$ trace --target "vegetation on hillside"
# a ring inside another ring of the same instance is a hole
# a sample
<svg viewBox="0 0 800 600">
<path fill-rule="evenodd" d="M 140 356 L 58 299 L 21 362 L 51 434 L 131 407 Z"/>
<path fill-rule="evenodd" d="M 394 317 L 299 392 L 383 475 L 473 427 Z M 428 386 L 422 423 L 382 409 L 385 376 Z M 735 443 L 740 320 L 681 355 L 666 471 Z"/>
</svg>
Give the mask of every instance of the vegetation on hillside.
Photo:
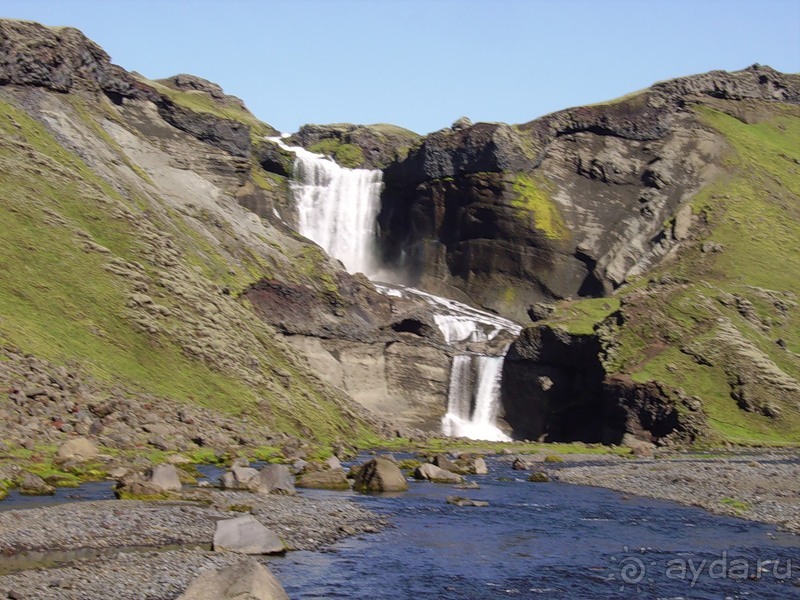
<svg viewBox="0 0 800 600">
<path fill-rule="evenodd" d="M 794 386 L 800 379 L 800 154 L 800 110 L 796 107 L 770 107 L 770 117 L 749 123 L 723 112 L 724 103 L 717 109 L 698 105 L 695 112 L 702 123 L 720 133 L 729 145 L 722 175 L 690 201 L 695 218 L 695 239 L 645 278 L 620 290 L 614 299 L 587 299 L 562 304 L 550 322 L 577 333 L 586 333 L 602 323 L 613 330 L 613 341 L 606 359 L 607 371 L 627 373 L 636 381 L 656 380 L 700 399 L 712 431 L 712 440 L 751 444 L 797 444 L 800 440 L 800 389 Z M 618 316 L 606 321 L 607 309 L 621 301 L 622 326 L 611 326 Z"/>
</svg>

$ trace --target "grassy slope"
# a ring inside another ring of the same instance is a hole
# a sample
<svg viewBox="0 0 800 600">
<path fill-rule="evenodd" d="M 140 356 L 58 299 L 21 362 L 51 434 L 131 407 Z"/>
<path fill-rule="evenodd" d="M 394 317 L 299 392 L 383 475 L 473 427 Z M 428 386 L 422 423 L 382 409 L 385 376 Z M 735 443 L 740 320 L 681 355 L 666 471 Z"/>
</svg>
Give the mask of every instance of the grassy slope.
<svg viewBox="0 0 800 600">
<path fill-rule="evenodd" d="M 715 438 L 739 443 L 800 444 L 800 405 L 794 398 L 777 404 L 781 418 L 772 418 L 740 409 L 731 395 L 731 368 L 725 369 L 724 360 L 713 360 L 711 365 L 702 364 L 682 349 L 695 348 L 713 355 L 720 319 L 728 319 L 744 337 L 790 376 L 800 380 L 800 311 L 796 306 L 786 314 L 769 301 L 759 289 L 772 290 L 790 303 L 800 298 L 800 109 L 780 107 L 771 119 L 750 125 L 722 112 L 700 106 L 696 110 L 701 122 L 722 134 L 731 146 L 726 161 L 726 173 L 692 200 L 693 212 L 707 224 L 699 242 L 688 246 L 673 260 L 659 267 L 649 279 L 657 282 L 665 274 L 686 284 L 655 287 L 642 294 L 644 281 L 617 294 L 624 299 L 627 295 L 626 322 L 617 333 L 618 346 L 609 361 L 609 369 L 629 373 L 637 381 L 656 379 L 701 398 Z M 611 300 L 595 299 L 564 304 L 553 321 L 576 333 L 586 333 L 605 316 Z M 757 319 L 747 319 L 733 306 L 725 306 L 719 299 L 734 295 L 753 305 Z M 723 245 L 723 252 L 701 252 L 704 240 Z M 780 339 L 787 346 L 785 350 L 775 342 Z"/>
<path fill-rule="evenodd" d="M 76 155 L 63 148 L 40 123 L 11 105 L 0 101 L 0 272 L 0 342 L 60 364 L 76 361 L 87 374 L 109 388 L 119 384 L 131 390 L 179 401 L 191 402 L 260 421 L 274 429 L 326 441 L 340 437 L 357 438 L 366 434 L 366 426 L 343 414 L 337 403 L 325 395 L 324 388 L 277 343 L 272 332 L 244 309 L 231 304 L 235 337 L 261 366 L 259 375 L 275 384 L 277 373 L 292 380 L 291 388 L 257 387 L 209 361 L 186 354 L 185 339 L 171 335 L 184 324 L 166 318 L 158 334 L 147 333 L 137 326 L 127 308 L 131 282 L 105 269 L 112 259 L 140 263 L 149 277 L 158 278 L 158 267 L 154 265 L 130 218 L 146 219 L 180 247 L 184 271 L 195 273 L 200 266 L 211 283 L 218 283 L 214 274 L 227 273 L 231 265 L 175 214 L 170 221 L 158 221 L 143 199 L 127 193 L 125 197 L 97 175 Z M 107 248 L 107 252 L 86 251 L 85 241 Z M 252 257 L 247 270 L 258 271 L 258 257 Z M 263 400 L 269 404 L 269 414 L 263 414 Z"/>
</svg>

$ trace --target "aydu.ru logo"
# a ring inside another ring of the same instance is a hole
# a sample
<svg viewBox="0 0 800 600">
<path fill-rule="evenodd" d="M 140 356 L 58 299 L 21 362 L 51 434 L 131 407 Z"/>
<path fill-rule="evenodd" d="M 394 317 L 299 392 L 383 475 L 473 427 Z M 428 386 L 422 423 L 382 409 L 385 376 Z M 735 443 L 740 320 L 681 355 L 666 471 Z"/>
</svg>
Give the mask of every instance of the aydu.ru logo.
<svg viewBox="0 0 800 600">
<path fill-rule="evenodd" d="M 702 576 L 714 579 L 757 580 L 770 577 L 778 581 L 791 581 L 793 565 L 791 559 L 760 559 L 750 560 L 740 557 L 729 557 L 727 551 L 723 551 L 720 556 L 712 559 L 674 558 L 663 564 L 653 561 L 647 563 L 638 556 L 626 556 L 619 558 L 612 556 L 611 560 L 616 563 L 621 583 L 620 590 L 624 589 L 626 585 L 637 585 L 643 582 L 654 583 L 654 576 L 662 575 L 667 579 L 687 582 L 693 588 Z M 626 545 L 623 550 L 628 553 L 629 549 Z M 643 548 L 640 555 L 644 555 Z"/>
</svg>

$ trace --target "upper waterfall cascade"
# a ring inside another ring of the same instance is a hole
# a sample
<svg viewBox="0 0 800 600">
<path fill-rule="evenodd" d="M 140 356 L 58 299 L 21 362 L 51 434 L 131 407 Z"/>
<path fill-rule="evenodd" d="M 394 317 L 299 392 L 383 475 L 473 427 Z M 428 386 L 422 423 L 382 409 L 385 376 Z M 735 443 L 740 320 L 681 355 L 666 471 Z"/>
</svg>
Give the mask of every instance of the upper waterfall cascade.
<svg viewBox="0 0 800 600">
<path fill-rule="evenodd" d="M 380 194 L 382 186 L 382 172 L 378 170 L 352 169 L 341 167 L 328 157 L 313 153 L 303 148 L 286 145 L 281 138 L 267 138 L 296 156 L 291 189 L 297 205 L 299 232 L 324 248 L 329 255 L 342 261 L 349 272 L 361 272 L 376 278 L 381 266 L 377 258 L 376 222 L 380 208 Z M 445 435 L 497 441 L 510 439 L 495 425 L 500 403 L 500 387 L 504 355 L 491 356 L 459 349 L 453 360 L 449 385 L 447 412 L 442 420 L 442 430 Z M 388 296 L 421 298 L 429 304 L 436 324 L 448 345 L 492 341 L 504 330 L 517 336 L 522 328 L 514 322 L 456 301 L 431 294 L 414 288 L 375 282 L 376 290 Z"/>
<path fill-rule="evenodd" d="M 280 138 L 268 138 L 296 155 L 291 189 L 297 205 L 299 232 L 321 246 L 329 255 L 342 261 L 348 271 L 352 273 L 361 272 L 369 276 L 374 274 L 377 263 L 376 256 L 376 223 L 380 206 L 380 194 L 382 186 L 382 174 L 380 170 L 350 169 L 342 167 L 329 158 L 309 151 L 301 147 L 290 147 L 284 144 Z"/>
</svg>

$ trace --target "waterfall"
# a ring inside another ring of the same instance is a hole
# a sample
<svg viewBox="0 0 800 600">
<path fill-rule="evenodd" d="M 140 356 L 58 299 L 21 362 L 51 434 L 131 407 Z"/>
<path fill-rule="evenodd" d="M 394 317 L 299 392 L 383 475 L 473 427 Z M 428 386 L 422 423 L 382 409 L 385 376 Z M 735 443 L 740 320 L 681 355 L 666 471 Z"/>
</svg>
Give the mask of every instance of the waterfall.
<svg viewBox="0 0 800 600">
<path fill-rule="evenodd" d="M 291 189 L 297 205 L 299 233 L 320 245 L 331 256 L 342 261 L 349 273 L 361 272 L 375 277 L 380 267 L 377 258 L 376 223 L 380 207 L 382 171 L 339 167 L 333 160 L 298 147 L 289 147 L 279 138 L 267 138 L 296 155 Z M 500 400 L 500 383 L 504 356 L 489 356 L 461 349 L 453 358 L 448 393 L 447 413 L 442 420 L 442 430 L 445 435 L 497 441 L 510 439 L 495 426 Z M 413 296 L 423 299 L 430 305 L 435 321 L 448 345 L 460 347 L 465 344 L 491 341 L 504 330 L 518 336 L 521 329 L 516 323 L 487 312 L 413 288 L 375 283 L 376 289 L 383 294 L 396 297 Z"/>
<path fill-rule="evenodd" d="M 454 357 L 448 396 L 448 409 L 441 423 L 444 435 L 491 441 L 506 441 L 511 439 L 495 426 L 499 404 L 500 383 L 504 356 L 490 356 L 461 354 Z"/>
<path fill-rule="evenodd" d="M 371 276 L 376 270 L 376 225 L 380 204 L 380 194 L 382 186 L 382 174 L 381 170 L 351 169 L 341 167 L 332 160 L 299 147 L 288 147 L 278 138 L 269 138 L 285 149 L 293 152 L 296 157 L 291 188 L 298 210 L 298 228 L 300 233 L 318 244 L 331 256 L 342 261 L 348 271 L 352 273 L 361 272 Z"/>
</svg>

